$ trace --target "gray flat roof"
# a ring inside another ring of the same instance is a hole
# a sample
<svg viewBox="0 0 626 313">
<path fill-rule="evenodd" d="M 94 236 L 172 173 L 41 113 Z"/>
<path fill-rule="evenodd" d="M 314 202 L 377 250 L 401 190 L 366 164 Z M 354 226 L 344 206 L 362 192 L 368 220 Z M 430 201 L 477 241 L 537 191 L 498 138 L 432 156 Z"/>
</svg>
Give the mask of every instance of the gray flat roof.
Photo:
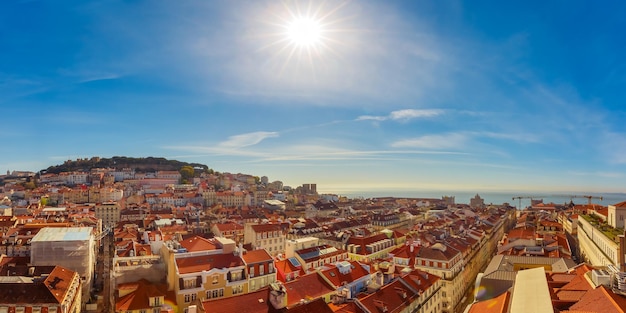
<svg viewBox="0 0 626 313">
<path fill-rule="evenodd" d="M 92 228 L 88 227 L 45 227 L 40 230 L 33 238 L 31 242 L 38 242 L 61 241 L 85 241 L 90 240 L 92 233 Z"/>
</svg>

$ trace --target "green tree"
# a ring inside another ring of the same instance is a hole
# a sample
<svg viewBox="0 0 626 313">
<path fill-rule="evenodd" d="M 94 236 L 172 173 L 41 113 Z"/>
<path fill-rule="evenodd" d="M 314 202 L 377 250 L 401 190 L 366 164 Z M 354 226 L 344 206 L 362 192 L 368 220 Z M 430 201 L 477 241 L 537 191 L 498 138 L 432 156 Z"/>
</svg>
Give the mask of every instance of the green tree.
<svg viewBox="0 0 626 313">
<path fill-rule="evenodd" d="M 194 168 L 191 166 L 184 166 L 180 169 L 181 179 L 181 183 L 189 183 L 193 181 L 193 179 L 195 172 Z"/>
</svg>

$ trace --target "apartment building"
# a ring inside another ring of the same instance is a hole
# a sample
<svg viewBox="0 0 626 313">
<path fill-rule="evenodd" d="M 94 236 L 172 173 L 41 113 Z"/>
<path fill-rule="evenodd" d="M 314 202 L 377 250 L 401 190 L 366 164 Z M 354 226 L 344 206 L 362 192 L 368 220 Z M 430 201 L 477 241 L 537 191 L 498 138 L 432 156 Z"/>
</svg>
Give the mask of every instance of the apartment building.
<svg viewBox="0 0 626 313">
<path fill-rule="evenodd" d="M 0 312 L 25 313 L 80 313 L 82 309 L 82 296 L 81 292 L 82 286 L 81 280 L 78 273 L 61 266 L 56 265 L 51 271 L 44 273 L 40 271 L 37 267 L 28 267 L 27 272 L 19 273 L 11 273 L 14 275 L 3 277 L 0 281 Z"/>
<path fill-rule="evenodd" d="M 194 302 L 205 300 L 213 300 L 247 293 L 249 287 L 246 271 L 246 266 L 234 241 L 220 237 L 209 240 L 196 236 L 181 242 L 179 248 L 169 245 L 164 245 L 161 252 L 166 261 L 168 289 L 174 290 L 176 301 L 181 312 L 188 308 Z"/>
<path fill-rule="evenodd" d="M 626 271 L 625 265 L 626 239 L 624 235 L 624 230 L 605 223 L 595 215 L 579 215 L 578 220 L 578 231 L 577 235 L 581 257 L 587 262 L 595 266 L 604 266 L 611 265 L 615 266 L 622 271 Z"/>
<path fill-rule="evenodd" d="M 223 237 L 234 240 L 234 241 L 238 242 L 243 239 L 244 235 L 244 226 L 240 224 L 231 222 L 232 223 L 216 223 L 211 226 L 211 230 L 213 234 L 217 237 Z"/>
<path fill-rule="evenodd" d="M 111 201 L 112 202 L 107 202 L 97 203 L 94 207 L 95 214 L 96 218 L 101 219 L 102 221 L 102 225 L 105 226 L 114 227 L 120 220 L 120 213 L 121 211 L 119 203 Z"/>
<path fill-rule="evenodd" d="M 302 265 L 302 268 L 306 273 L 317 269 L 325 265 L 334 263 L 348 259 L 348 253 L 344 250 L 338 249 L 329 245 L 322 245 L 302 249 L 295 251 L 294 256 L 297 261 Z"/>
<path fill-rule="evenodd" d="M 259 249 L 258 250 L 246 251 L 243 252 L 242 257 L 245 265 L 248 278 L 248 291 L 252 292 L 265 287 L 277 281 L 277 277 L 274 260 L 265 249 Z"/>
<path fill-rule="evenodd" d="M 396 244 L 403 244 L 400 242 L 396 243 L 395 238 L 387 233 L 379 232 L 368 236 L 364 236 L 358 235 L 349 237 L 347 241 L 346 250 L 347 250 L 349 259 L 361 262 L 369 262 L 376 259 L 387 257 L 389 252 L 396 248 Z"/>
<path fill-rule="evenodd" d="M 372 275 L 369 270 L 369 266 L 367 267 L 355 261 L 339 261 L 327 265 L 319 271 L 319 274 L 338 291 L 336 297 L 340 298 L 333 301 L 337 303 L 356 298 L 359 293 L 366 290 L 372 279 Z"/>
<path fill-rule="evenodd" d="M 289 227 L 288 223 L 268 223 L 266 224 L 248 224 L 244 225 L 244 244 L 251 244 L 254 249 L 266 249 L 272 256 L 276 256 L 279 254 L 284 254 L 285 247 L 286 233 Z"/>
<path fill-rule="evenodd" d="M 115 309 L 115 313 L 153 313 L 170 312 L 174 311 L 174 307 L 175 299 L 172 292 L 167 290 L 167 284 L 155 284 L 145 279 L 141 279 L 134 282 L 129 282 L 117 285 L 116 289 L 118 293 L 116 298 Z"/>
</svg>

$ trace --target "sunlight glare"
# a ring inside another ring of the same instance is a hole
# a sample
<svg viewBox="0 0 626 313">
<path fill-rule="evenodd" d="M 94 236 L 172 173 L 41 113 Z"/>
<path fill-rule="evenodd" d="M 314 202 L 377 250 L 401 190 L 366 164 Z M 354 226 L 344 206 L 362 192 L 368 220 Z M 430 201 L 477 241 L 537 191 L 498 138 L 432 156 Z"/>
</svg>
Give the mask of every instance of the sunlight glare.
<svg viewBox="0 0 626 313">
<path fill-rule="evenodd" d="M 298 46 L 305 47 L 310 47 L 314 46 L 321 41 L 322 35 L 322 30 L 320 22 L 310 18 L 302 17 L 294 19 L 288 26 L 287 29 L 287 35 L 290 41 L 294 44 Z"/>
</svg>

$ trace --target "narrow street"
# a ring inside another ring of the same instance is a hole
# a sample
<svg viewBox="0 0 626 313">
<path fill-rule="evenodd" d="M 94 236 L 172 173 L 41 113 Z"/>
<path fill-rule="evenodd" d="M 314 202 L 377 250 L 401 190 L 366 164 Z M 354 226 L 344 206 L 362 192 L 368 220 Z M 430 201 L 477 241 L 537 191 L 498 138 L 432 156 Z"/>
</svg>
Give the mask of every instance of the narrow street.
<svg viewBox="0 0 626 313">
<path fill-rule="evenodd" d="M 98 256 L 98 271 L 97 287 L 101 296 L 102 294 L 102 301 L 98 303 L 98 312 L 105 313 L 114 312 L 113 293 L 115 289 L 110 287 L 111 279 L 111 274 L 110 270 L 111 266 L 113 249 L 112 248 L 112 234 L 110 233 L 102 239 L 103 250 Z"/>
</svg>

